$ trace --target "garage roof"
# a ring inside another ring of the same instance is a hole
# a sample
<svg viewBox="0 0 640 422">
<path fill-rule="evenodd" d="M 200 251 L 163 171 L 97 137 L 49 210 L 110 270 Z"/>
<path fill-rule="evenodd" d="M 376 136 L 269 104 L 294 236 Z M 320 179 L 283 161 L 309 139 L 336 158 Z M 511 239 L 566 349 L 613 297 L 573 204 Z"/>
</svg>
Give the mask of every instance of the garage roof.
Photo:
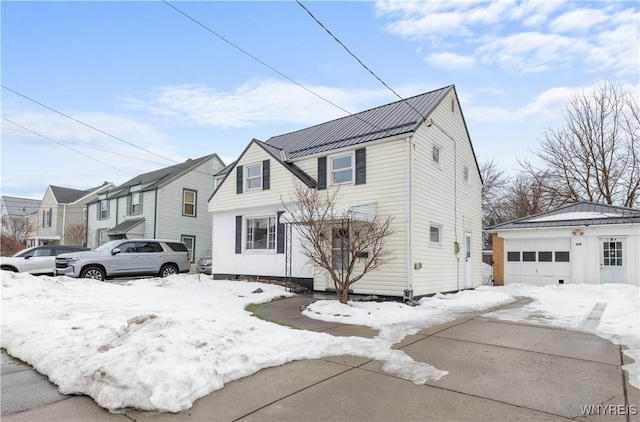
<svg viewBox="0 0 640 422">
<path fill-rule="evenodd" d="M 580 202 L 573 204 L 569 204 L 556 209 L 540 213 L 530 216 L 495 225 L 485 230 L 492 232 L 510 229 L 556 227 L 621 224 L 640 223 L 640 210 L 630 208 L 601 204 L 590 202 Z"/>
</svg>

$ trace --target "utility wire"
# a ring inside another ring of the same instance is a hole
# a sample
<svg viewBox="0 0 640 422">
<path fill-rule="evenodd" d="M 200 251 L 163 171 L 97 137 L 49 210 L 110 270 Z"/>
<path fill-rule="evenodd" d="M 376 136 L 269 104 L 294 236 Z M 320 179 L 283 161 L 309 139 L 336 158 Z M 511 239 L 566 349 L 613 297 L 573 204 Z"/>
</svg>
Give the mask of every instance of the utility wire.
<svg viewBox="0 0 640 422">
<path fill-rule="evenodd" d="M 51 142 L 68 149 L 77 153 L 85 157 L 104 165 L 120 172 L 128 175 L 133 177 L 135 176 L 125 171 L 112 166 L 112 165 L 106 163 L 92 157 L 74 149 L 64 144 L 47 137 L 41 134 L 30 129 L 4 117 L 2 119 L 19 127 L 27 131 L 43 138 Z"/>
<path fill-rule="evenodd" d="M 47 109 L 70 119 L 74 121 L 99 132 L 119 141 L 151 154 L 168 161 L 178 164 L 178 162 L 172 159 L 163 156 L 146 149 L 135 144 L 113 135 L 109 133 L 84 122 L 80 120 L 44 104 L 36 100 L 18 92 L 4 85 L 0 85 L 3 88 L 15 94 L 39 105 Z"/>
<path fill-rule="evenodd" d="M 204 29 L 251 58 L 287 80 L 291 82 L 324 101 L 346 113 L 374 127 L 379 130 L 383 130 L 383 129 L 367 121 L 343 108 L 331 101 L 327 99 L 286 75 L 263 61 L 237 45 L 225 38 L 191 16 L 176 7 L 167 1 L 163 0 L 164 3 L 178 12 Z"/>
<path fill-rule="evenodd" d="M 308 9 L 298 0 L 295 1 L 309 14 L 309 16 L 317 23 L 339 44 L 365 69 L 373 76 L 383 85 L 394 94 L 402 101 L 404 102 L 419 115 L 426 120 L 426 117 L 419 111 L 414 107 L 405 99 L 401 96 L 387 84 L 375 73 L 367 66 L 342 42 L 338 38 Z"/>
</svg>

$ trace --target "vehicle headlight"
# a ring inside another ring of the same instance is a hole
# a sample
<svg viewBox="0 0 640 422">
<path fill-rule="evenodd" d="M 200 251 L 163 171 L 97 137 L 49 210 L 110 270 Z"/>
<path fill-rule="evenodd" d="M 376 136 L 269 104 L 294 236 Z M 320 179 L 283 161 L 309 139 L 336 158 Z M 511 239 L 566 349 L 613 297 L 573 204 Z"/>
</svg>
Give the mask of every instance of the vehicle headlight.
<svg viewBox="0 0 640 422">
<path fill-rule="evenodd" d="M 66 258 L 67 261 L 70 262 L 74 262 L 80 260 L 80 257 L 75 256 L 75 257 Z"/>
</svg>

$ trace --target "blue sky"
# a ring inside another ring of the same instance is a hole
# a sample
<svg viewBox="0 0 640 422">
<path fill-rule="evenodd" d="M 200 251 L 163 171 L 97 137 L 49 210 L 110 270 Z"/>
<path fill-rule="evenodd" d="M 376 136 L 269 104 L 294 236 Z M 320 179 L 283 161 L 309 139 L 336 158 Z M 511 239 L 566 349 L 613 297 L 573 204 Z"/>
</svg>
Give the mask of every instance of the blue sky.
<svg viewBox="0 0 640 422">
<path fill-rule="evenodd" d="M 228 164 L 236 158 L 252 138 L 264 139 L 342 116 L 346 113 L 322 100 L 234 48 L 163 2 L 20 2 L 1 1 L 1 72 L 2 88 L 2 195 L 42 198 L 48 184 L 86 190 L 107 180 L 119 185 L 135 175 L 215 152 Z M 589 91 L 605 80 L 617 82 L 639 98 L 639 2 L 498 1 L 330 2 L 303 2 L 310 11 L 396 92 L 406 97 L 455 84 L 479 162 L 494 159 L 506 173 L 516 173 L 519 160 L 530 158 L 546 128 L 558 126 L 564 118 L 565 102 L 571 93 Z M 210 29 L 308 89 L 353 113 L 395 101 L 396 97 L 360 66 L 295 2 L 175 2 L 170 3 Z M 19 96 L 10 89 L 125 141 L 117 140 Z"/>
</svg>

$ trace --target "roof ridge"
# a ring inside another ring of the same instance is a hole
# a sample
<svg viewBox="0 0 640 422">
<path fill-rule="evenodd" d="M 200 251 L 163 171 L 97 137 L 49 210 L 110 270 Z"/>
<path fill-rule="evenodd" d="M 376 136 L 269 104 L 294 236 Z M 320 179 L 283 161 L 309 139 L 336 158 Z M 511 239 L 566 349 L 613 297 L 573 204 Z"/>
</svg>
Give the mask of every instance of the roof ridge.
<svg viewBox="0 0 640 422">
<path fill-rule="evenodd" d="M 293 134 L 304 131 L 309 130 L 313 128 L 337 122 L 345 119 L 350 118 L 366 113 L 379 109 L 392 106 L 399 103 L 405 102 L 412 99 L 431 94 L 454 87 L 454 84 L 451 84 L 444 87 L 409 97 L 392 102 L 383 104 L 378 106 L 374 107 L 355 113 L 354 113 L 310 126 L 293 131 L 280 134 L 270 137 L 265 143 L 272 145 L 268 142 L 275 138 Z M 378 132 L 383 129 L 377 128 Z M 418 114 L 422 114 L 419 111 Z"/>
</svg>

